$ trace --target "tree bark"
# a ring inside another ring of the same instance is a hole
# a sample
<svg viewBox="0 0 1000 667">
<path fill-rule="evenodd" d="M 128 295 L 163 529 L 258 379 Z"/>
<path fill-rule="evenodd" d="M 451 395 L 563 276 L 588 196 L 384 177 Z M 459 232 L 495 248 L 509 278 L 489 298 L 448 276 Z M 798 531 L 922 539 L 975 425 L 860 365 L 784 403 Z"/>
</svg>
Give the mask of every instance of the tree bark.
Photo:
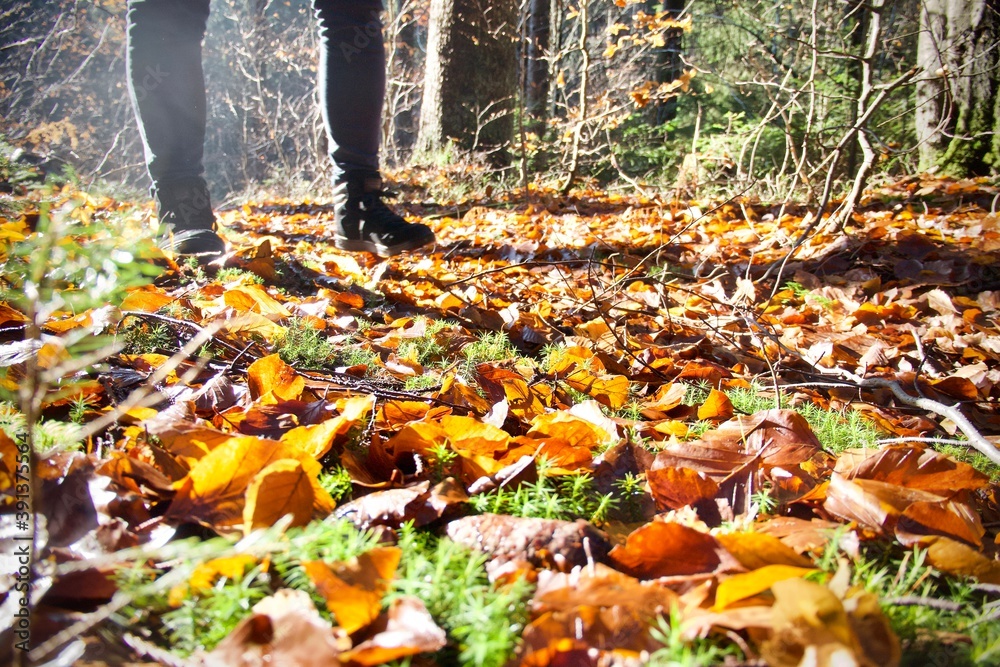
<svg viewBox="0 0 1000 667">
<path fill-rule="evenodd" d="M 917 86 L 916 130 L 920 148 L 920 168 L 938 167 L 945 173 L 958 176 L 985 175 L 1000 169 L 1000 48 L 1000 0 L 923 0 L 921 11 L 921 30 L 918 40 L 918 63 L 922 77 Z"/>
<path fill-rule="evenodd" d="M 418 149 L 427 152 L 441 151 L 453 141 L 463 150 L 487 151 L 505 161 L 505 148 L 510 142 L 513 131 L 513 111 L 517 90 L 516 62 L 517 3 L 511 0 L 493 3 L 482 0 L 432 0 L 431 5 L 424 87 L 418 138 Z"/>
<path fill-rule="evenodd" d="M 683 47 L 683 29 L 674 28 L 667 31 L 664 46 L 654 49 L 652 66 L 653 74 L 652 80 L 659 84 L 675 81 L 685 71 L 681 56 Z M 677 111 L 677 96 L 672 96 L 664 100 L 657 101 L 648 111 L 653 115 L 650 119 L 654 124 L 659 125 L 674 119 Z M 669 18 L 677 20 L 683 16 L 686 8 L 686 0 L 667 0 L 646 3 L 649 12 L 655 14 L 657 7 L 662 7 L 662 11 L 667 12 Z"/>
<path fill-rule="evenodd" d="M 524 95 L 526 112 L 533 122 L 533 128 L 537 131 L 546 118 L 548 105 L 549 77 L 549 65 L 546 57 L 549 46 L 551 15 L 551 0 L 529 0 L 526 32 L 525 57 L 525 86 Z"/>
</svg>

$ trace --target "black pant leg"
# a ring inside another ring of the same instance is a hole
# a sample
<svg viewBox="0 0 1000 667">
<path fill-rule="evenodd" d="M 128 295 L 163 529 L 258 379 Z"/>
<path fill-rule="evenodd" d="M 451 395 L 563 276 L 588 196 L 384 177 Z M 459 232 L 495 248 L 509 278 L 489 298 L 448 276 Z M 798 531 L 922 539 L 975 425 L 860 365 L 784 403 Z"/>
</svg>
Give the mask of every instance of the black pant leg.
<svg viewBox="0 0 1000 667">
<path fill-rule="evenodd" d="M 127 66 L 129 90 L 143 142 L 147 166 L 155 189 L 178 183 L 203 183 L 203 160 L 206 125 L 206 98 L 201 49 L 209 13 L 209 0 L 129 0 L 127 16 Z"/>
<path fill-rule="evenodd" d="M 380 16 L 382 0 L 312 0 L 319 27 L 320 41 L 319 92 L 334 168 L 335 180 L 340 180 L 348 171 L 377 171 L 379 166 L 379 150 L 381 134 L 381 117 L 385 92 L 385 54 Z"/>
</svg>

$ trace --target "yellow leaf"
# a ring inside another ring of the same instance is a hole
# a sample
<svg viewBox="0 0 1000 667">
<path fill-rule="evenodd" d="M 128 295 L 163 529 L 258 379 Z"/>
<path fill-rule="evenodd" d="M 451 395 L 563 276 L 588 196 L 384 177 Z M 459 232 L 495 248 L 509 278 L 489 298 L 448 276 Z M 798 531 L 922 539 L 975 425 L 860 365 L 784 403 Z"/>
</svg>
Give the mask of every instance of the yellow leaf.
<svg viewBox="0 0 1000 667">
<path fill-rule="evenodd" d="M 249 555 L 243 554 L 239 555 L 213 559 L 197 565 L 187 582 L 171 589 L 168 598 L 168 604 L 173 607 L 179 607 L 188 596 L 189 592 L 199 592 L 211 589 L 217 579 L 222 577 L 232 580 L 242 577 L 246 570 L 256 564 L 256 559 Z"/>
<path fill-rule="evenodd" d="M 721 610 L 741 600 L 746 599 L 770 589 L 777 582 L 789 579 L 800 578 L 817 570 L 813 568 L 805 568 L 783 565 L 769 565 L 751 572 L 730 576 L 719 583 L 716 593 L 715 610 Z"/>
<path fill-rule="evenodd" d="M 280 303 L 268 294 L 264 288 L 258 285 L 242 285 L 225 290 L 224 303 L 241 312 L 258 313 L 272 320 L 284 319 L 291 317 L 291 313 Z"/>
</svg>

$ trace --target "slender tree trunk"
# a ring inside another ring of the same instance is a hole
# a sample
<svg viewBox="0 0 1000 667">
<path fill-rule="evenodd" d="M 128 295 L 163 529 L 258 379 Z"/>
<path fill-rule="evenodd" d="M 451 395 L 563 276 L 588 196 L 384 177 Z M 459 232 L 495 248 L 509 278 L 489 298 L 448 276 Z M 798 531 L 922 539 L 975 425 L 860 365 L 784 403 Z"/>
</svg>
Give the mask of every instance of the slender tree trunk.
<svg viewBox="0 0 1000 667">
<path fill-rule="evenodd" d="M 985 175 L 1000 168 L 1000 27 L 1000 0 L 923 0 L 921 11 L 921 31 L 918 41 L 918 66 L 922 69 L 917 88 L 916 130 L 920 146 L 920 167 L 926 169 L 937 167 L 953 175 Z"/>
<path fill-rule="evenodd" d="M 525 56 L 525 85 L 524 96 L 526 113 L 534 122 L 532 128 L 537 132 L 544 122 L 547 114 L 549 87 L 549 64 L 546 58 L 549 45 L 551 14 L 551 0 L 529 0 L 526 31 Z"/>
<path fill-rule="evenodd" d="M 484 0 L 431 0 L 427 60 L 417 148 L 423 151 L 439 151 L 454 140 L 464 150 L 489 151 L 501 161 L 506 160 L 505 149 L 512 137 L 514 101 L 517 93 L 516 67 L 517 3 L 512 0 L 491 3 Z"/>
<path fill-rule="evenodd" d="M 664 37 L 665 41 L 664 45 L 654 51 L 653 74 L 653 80 L 660 84 L 669 83 L 677 79 L 684 71 L 683 62 L 681 57 L 683 45 L 683 30 L 679 28 L 671 28 Z M 677 97 L 672 96 L 653 105 L 649 110 L 655 115 L 650 119 L 657 125 L 664 123 L 675 118 L 677 109 Z M 667 12 L 669 19 L 679 19 L 684 13 L 686 5 L 686 0 L 660 0 L 647 2 L 649 12 L 655 13 L 658 6 L 662 6 L 662 11 Z"/>
</svg>

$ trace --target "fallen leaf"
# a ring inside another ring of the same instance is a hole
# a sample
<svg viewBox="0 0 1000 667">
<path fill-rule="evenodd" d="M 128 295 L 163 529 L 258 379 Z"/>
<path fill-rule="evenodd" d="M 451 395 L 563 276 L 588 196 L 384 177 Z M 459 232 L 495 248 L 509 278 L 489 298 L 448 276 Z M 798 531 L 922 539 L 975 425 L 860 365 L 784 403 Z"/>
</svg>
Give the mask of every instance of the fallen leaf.
<svg viewBox="0 0 1000 667">
<path fill-rule="evenodd" d="M 306 592 L 288 589 L 283 589 L 254 605 L 252 614 L 245 619 L 209 653 L 199 653 L 194 656 L 194 662 L 205 667 L 263 667 L 267 665 L 280 665 L 290 667 L 327 667 L 340 664 L 342 654 L 352 646 L 345 632 L 336 630 L 320 616 Z"/>
<path fill-rule="evenodd" d="M 343 655 L 341 659 L 346 663 L 352 665 L 371 666 L 380 665 L 409 656 L 438 651 L 446 646 L 447 640 L 444 630 L 437 626 L 421 600 L 414 597 L 404 596 L 394 599 L 385 615 L 384 613 L 371 628 L 375 634 Z"/>
<path fill-rule="evenodd" d="M 316 498 L 312 483 L 301 461 L 293 459 L 280 459 L 270 463 L 257 474 L 247 488 L 243 513 L 243 531 L 248 533 L 256 529 L 269 527 L 285 516 L 291 516 L 291 527 L 306 525 L 311 519 Z"/>
<path fill-rule="evenodd" d="M 817 571 L 814 567 L 800 567 L 785 565 L 767 565 L 750 572 L 728 576 L 720 581 L 716 593 L 714 610 L 722 610 L 733 604 L 767 591 L 776 583 L 787 579 L 800 578 Z"/>
<path fill-rule="evenodd" d="M 281 442 L 260 439 L 250 436 L 237 436 L 228 439 L 194 463 L 187 477 L 175 484 L 177 492 L 166 514 L 167 518 L 174 521 L 198 520 L 219 529 L 232 528 L 243 524 L 247 490 L 255 479 L 270 463 L 291 458 L 300 464 L 314 495 L 313 511 L 323 517 L 332 510 L 335 502 L 319 484 L 317 477 L 321 469 L 320 464 L 300 449 Z"/>
<path fill-rule="evenodd" d="M 814 566 L 811 560 L 803 556 L 774 536 L 754 531 L 743 532 L 723 533 L 716 535 L 716 539 L 721 543 L 724 548 L 749 570 L 755 570 L 771 565 L 781 565 L 802 568 L 810 568 Z"/>
<path fill-rule="evenodd" d="M 654 521 L 648 523 L 629 534 L 624 545 L 615 546 L 608 555 L 609 563 L 623 572 L 640 579 L 714 573 L 723 563 L 722 557 L 723 549 L 716 539 L 712 536 L 680 524 Z"/>
<path fill-rule="evenodd" d="M 706 421 L 724 421 L 731 418 L 734 413 L 734 408 L 728 396 L 723 392 L 713 388 L 702 405 L 698 407 L 697 416 L 699 420 Z"/>
<path fill-rule="evenodd" d="M 280 359 L 276 353 L 257 360 L 251 364 L 247 370 L 247 380 L 252 400 L 258 400 L 270 393 L 280 400 L 294 400 L 300 397 L 305 386 L 305 380 L 290 366 Z"/>
<path fill-rule="evenodd" d="M 659 467 L 655 462 L 653 466 L 645 475 L 658 510 L 665 511 L 699 503 L 714 498 L 719 491 L 719 485 L 704 473 L 687 468 Z"/>
<path fill-rule="evenodd" d="M 334 614 L 337 624 L 350 635 L 372 623 L 380 613 L 382 599 L 388 591 L 402 555 L 401 550 L 395 547 L 377 547 L 345 562 L 329 563 L 321 561 L 305 561 L 301 564 L 315 586 L 317 591 L 326 601 L 328 610 Z"/>
<path fill-rule="evenodd" d="M 933 536 L 923 542 L 927 548 L 927 562 L 934 567 L 943 572 L 955 575 L 972 577 L 983 583 L 990 584 L 1000 584 L 1000 561 L 988 557 L 976 550 L 960 542 L 945 537 Z"/>
<path fill-rule="evenodd" d="M 450 522 L 445 530 L 450 539 L 469 548 L 488 554 L 495 559 L 503 561 L 516 560 L 526 560 L 539 567 L 553 567 L 560 570 L 568 570 L 575 566 L 603 560 L 608 552 L 609 545 L 606 536 L 587 522 L 580 520 L 574 522 L 489 514 L 461 518 Z"/>
</svg>

